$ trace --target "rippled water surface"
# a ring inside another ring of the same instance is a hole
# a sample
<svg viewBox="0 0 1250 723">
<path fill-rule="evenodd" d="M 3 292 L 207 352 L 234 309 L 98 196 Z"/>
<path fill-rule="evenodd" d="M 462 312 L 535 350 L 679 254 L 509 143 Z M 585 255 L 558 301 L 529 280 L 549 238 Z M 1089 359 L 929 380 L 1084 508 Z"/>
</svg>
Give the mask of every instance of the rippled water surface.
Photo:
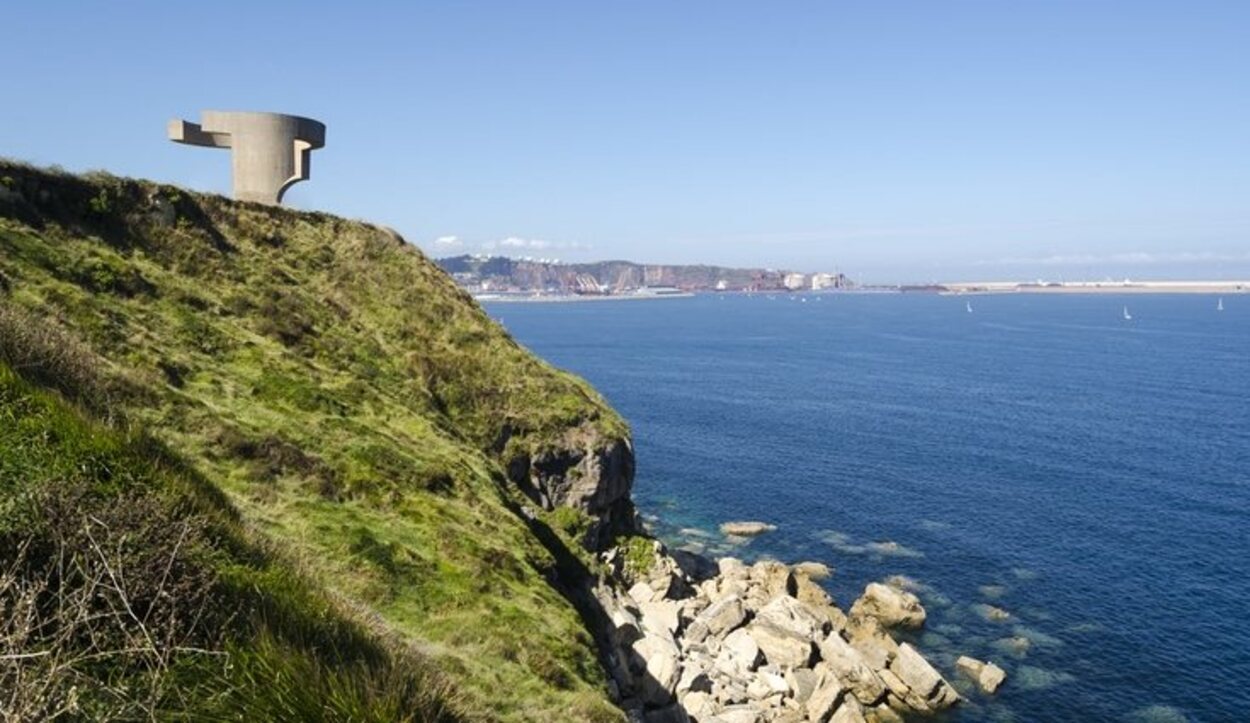
<svg viewBox="0 0 1250 723">
<path fill-rule="evenodd" d="M 896 295 L 752 296 L 590 304 L 499 304 L 488 308 L 522 342 L 547 359 L 589 378 L 632 423 L 639 461 L 635 498 L 657 532 L 669 542 L 725 554 L 820 560 L 837 568 L 828 588 L 845 606 L 871 580 L 900 573 L 914 580 L 931 617 L 919 643 L 956 683 L 952 660 L 960 653 L 995 660 L 1008 671 L 1008 684 L 992 699 L 973 694 L 955 720 L 1250 721 L 1250 296 L 1226 297 L 1220 314 L 1214 297 L 974 296 L 969 314 L 963 298 Z M 728 547 L 716 527 L 729 519 L 763 519 L 780 528 L 743 546 Z M 996 621 L 990 605 L 1009 614 Z"/>
</svg>

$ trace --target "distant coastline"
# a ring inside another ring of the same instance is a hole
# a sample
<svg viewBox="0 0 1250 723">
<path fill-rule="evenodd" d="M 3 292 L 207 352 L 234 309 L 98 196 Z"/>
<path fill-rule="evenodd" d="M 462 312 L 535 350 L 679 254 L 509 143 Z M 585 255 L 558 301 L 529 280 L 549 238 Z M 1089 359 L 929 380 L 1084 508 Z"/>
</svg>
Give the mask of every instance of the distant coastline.
<svg viewBox="0 0 1250 723">
<path fill-rule="evenodd" d="M 554 293 L 483 293 L 473 294 L 473 298 L 480 303 L 569 303 L 594 302 L 639 301 L 692 298 L 696 295 L 692 292 L 676 291 L 660 293 L 633 293 L 602 295 L 585 295 Z"/>
<path fill-rule="evenodd" d="M 1250 293 L 1250 280 L 1207 280 L 1172 281 L 1106 281 L 1047 282 L 974 282 L 944 283 L 932 289 L 940 294 L 991 294 L 1014 293 L 1054 294 L 1233 294 Z"/>
<path fill-rule="evenodd" d="M 682 265 L 642 264 L 626 261 L 567 263 L 555 260 L 482 255 L 462 255 L 434 260 L 475 300 L 486 303 L 564 303 L 590 301 L 624 301 L 684 298 L 705 294 L 768 294 L 801 296 L 830 293 L 923 294 L 952 295 L 987 294 L 1186 294 L 1231 295 L 1250 293 L 1250 280 L 1148 280 L 1116 279 L 1061 281 L 1033 280 L 997 280 L 914 283 L 858 283 L 839 271 L 810 273 L 764 268 L 735 268 L 702 264 Z"/>
<path fill-rule="evenodd" d="M 1200 281 L 1146 281 L 1056 282 L 1050 283 L 1028 282 L 965 282 L 918 285 L 865 285 L 843 289 L 746 291 L 740 290 L 719 291 L 678 289 L 671 287 L 633 289 L 617 293 L 585 294 L 553 291 L 476 292 L 466 288 L 479 303 L 569 303 L 681 299 L 704 295 L 739 295 L 813 297 L 828 295 L 917 294 L 956 295 L 1046 294 L 1053 295 L 1231 295 L 1250 294 L 1250 281 Z"/>
<path fill-rule="evenodd" d="M 712 292 L 776 292 L 838 290 L 852 288 L 855 283 L 837 271 L 809 273 L 777 269 L 724 267 L 711 265 L 643 264 L 621 260 L 581 263 L 567 263 L 552 259 L 515 258 L 485 255 L 462 255 L 434 260 L 463 288 L 476 296 L 495 295 L 562 297 L 630 297 L 634 294 L 646 295 L 648 290 L 669 289 L 687 293 Z"/>
</svg>

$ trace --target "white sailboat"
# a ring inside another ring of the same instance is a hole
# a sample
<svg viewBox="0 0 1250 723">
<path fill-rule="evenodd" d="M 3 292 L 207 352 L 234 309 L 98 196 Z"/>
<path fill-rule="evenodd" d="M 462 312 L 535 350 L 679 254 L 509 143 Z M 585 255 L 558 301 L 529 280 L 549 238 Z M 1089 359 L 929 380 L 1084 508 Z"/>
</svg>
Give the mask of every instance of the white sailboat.
<svg viewBox="0 0 1250 723">
<path fill-rule="evenodd" d="M 1126 305 L 1123 309 L 1123 319 L 1127 321 L 1133 319 L 1129 312 Z"/>
<path fill-rule="evenodd" d="M 966 303 L 966 312 L 969 313 L 973 313 L 973 309 L 969 300 Z"/>
<path fill-rule="evenodd" d="M 1224 311 L 1224 309 L 1223 300 L 1221 296 L 1218 301 L 1217 306 L 1217 311 L 1221 311 L 1220 312 Z"/>
</svg>

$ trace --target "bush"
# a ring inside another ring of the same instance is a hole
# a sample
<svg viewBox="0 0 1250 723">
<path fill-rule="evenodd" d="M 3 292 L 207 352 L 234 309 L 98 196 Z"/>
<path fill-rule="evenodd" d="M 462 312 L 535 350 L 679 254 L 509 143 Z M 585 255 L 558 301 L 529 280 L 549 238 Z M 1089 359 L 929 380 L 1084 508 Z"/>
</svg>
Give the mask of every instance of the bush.
<svg viewBox="0 0 1250 723">
<path fill-rule="evenodd" d="M 102 188 L 97 195 L 91 198 L 89 202 L 89 207 L 92 213 L 103 216 L 109 214 L 112 209 L 112 201 L 107 189 Z"/>
<path fill-rule="evenodd" d="M 558 506 L 549 513 L 550 525 L 563 533 L 566 537 L 580 545 L 582 538 L 590 528 L 591 518 L 580 510 L 565 506 Z"/>
<path fill-rule="evenodd" d="M 70 279 L 89 291 L 115 294 L 127 298 L 143 295 L 154 295 L 155 287 L 135 269 L 122 260 L 97 256 L 92 256 L 87 258 L 75 260 L 67 270 Z"/>
<path fill-rule="evenodd" d="M 309 317 L 305 305 L 294 295 L 276 290 L 272 290 L 262 298 L 256 314 L 259 318 L 259 329 L 261 333 L 275 339 L 287 347 L 300 347 L 317 334 L 314 323 Z"/>
<path fill-rule="evenodd" d="M 655 561 L 654 542 L 651 538 L 639 536 L 630 536 L 617 543 L 624 562 L 624 572 L 627 578 L 632 580 L 649 573 L 654 565 Z"/>
</svg>

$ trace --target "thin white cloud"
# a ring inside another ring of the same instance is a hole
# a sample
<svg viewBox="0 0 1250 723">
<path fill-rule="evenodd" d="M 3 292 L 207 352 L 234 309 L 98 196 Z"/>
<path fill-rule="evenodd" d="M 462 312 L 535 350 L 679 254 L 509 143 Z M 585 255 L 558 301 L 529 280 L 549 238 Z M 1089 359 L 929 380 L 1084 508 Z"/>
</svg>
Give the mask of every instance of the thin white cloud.
<svg viewBox="0 0 1250 723">
<path fill-rule="evenodd" d="M 510 236 L 500 240 L 483 242 L 480 246 L 483 250 L 489 251 L 499 249 L 512 251 L 521 250 L 585 250 L 591 247 L 587 244 L 576 242 L 552 241 L 541 239 L 531 239 L 514 236 Z"/>
<path fill-rule="evenodd" d="M 552 243 L 548 241 L 539 239 L 526 239 L 513 236 L 499 241 L 500 246 L 506 248 L 515 248 L 540 250 L 552 247 Z"/>
<path fill-rule="evenodd" d="M 433 242 L 435 246 L 443 248 L 456 247 L 462 245 L 462 242 L 458 236 L 454 235 L 446 235 L 436 238 Z"/>
</svg>

